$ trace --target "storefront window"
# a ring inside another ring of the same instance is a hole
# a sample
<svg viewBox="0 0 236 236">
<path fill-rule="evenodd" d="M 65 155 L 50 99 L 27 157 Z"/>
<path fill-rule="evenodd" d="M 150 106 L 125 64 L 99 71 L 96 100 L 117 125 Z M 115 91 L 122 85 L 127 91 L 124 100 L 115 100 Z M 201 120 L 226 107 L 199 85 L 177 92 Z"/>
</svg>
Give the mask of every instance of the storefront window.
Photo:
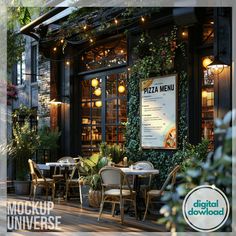
<svg viewBox="0 0 236 236">
<path fill-rule="evenodd" d="M 82 152 L 83 155 L 90 155 L 94 152 L 98 152 L 98 145 L 103 141 L 109 144 L 123 144 L 124 140 L 124 124 L 127 120 L 127 100 L 126 77 L 127 76 L 125 72 L 115 73 L 107 75 L 103 75 L 96 77 L 92 77 L 89 79 L 82 81 L 82 97 L 81 106 L 82 126 L 81 130 Z"/>
<path fill-rule="evenodd" d="M 214 146 L 214 76 L 209 69 L 205 68 L 212 62 L 213 57 L 212 56 L 202 57 L 203 78 L 202 81 L 202 136 L 210 141 L 209 149 L 213 150 Z"/>
</svg>

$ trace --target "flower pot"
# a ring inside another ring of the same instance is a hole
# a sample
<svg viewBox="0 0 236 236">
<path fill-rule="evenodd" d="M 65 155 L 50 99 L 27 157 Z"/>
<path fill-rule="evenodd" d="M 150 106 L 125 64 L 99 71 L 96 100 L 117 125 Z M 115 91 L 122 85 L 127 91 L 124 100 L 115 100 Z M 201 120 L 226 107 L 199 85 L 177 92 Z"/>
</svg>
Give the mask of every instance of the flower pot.
<svg viewBox="0 0 236 236">
<path fill-rule="evenodd" d="M 30 182 L 28 181 L 14 181 L 15 194 L 20 195 L 29 195 L 30 191 Z"/>
<path fill-rule="evenodd" d="M 89 192 L 88 198 L 89 200 L 89 204 L 91 207 L 98 208 L 100 207 L 101 199 L 102 199 L 102 195 L 101 190 L 94 190 L 90 189 Z"/>
</svg>

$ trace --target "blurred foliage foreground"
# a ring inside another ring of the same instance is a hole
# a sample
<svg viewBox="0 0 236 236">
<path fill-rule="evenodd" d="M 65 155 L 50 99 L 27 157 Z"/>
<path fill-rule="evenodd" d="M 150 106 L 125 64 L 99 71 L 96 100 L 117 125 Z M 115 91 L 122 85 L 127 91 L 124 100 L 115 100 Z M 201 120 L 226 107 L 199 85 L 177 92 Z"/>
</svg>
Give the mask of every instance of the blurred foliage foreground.
<svg viewBox="0 0 236 236">
<path fill-rule="evenodd" d="M 215 141 L 218 145 L 214 152 L 209 153 L 205 161 L 195 158 L 195 156 L 189 157 L 183 164 L 184 167 L 177 177 L 177 183 L 174 192 L 166 192 L 161 199 L 164 203 L 160 210 L 161 216 L 158 220 L 158 223 L 165 224 L 167 230 L 172 232 L 191 231 L 184 219 L 182 212 L 182 206 L 184 198 L 190 190 L 198 186 L 207 184 L 208 185 L 214 185 L 225 193 L 230 203 L 230 214 L 228 219 L 226 222 L 218 231 L 224 232 L 228 232 L 232 230 L 231 226 L 232 220 L 232 160 L 232 143 L 236 141 L 236 135 L 231 131 L 235 130 L 235 126 L 232 125 L 236 119 L 236 111 L 234 110 L 227 113 L 223 119 L 215 119 Z"/>
</svg>

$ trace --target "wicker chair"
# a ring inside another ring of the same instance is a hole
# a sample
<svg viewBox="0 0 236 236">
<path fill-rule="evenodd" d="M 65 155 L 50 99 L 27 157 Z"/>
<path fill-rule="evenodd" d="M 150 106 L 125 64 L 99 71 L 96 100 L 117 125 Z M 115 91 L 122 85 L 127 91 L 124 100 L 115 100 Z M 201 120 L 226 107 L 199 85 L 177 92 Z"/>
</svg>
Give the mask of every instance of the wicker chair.
<svg viewBox="0 0 236 236">
<path fill-rule="evenodd" d="M 143 220 L 144 221 L 146 217 L 149 205 L 151 201 L 154 197 L 158 197 L 162 196 L 165 192 L 165 190 L 170 181 L 171 183 L 171 192 L 173 191 L 174 185 L 176 181 L 176 177 L 178 170 L 179 172 L 180 166 L 178 165 L 174 167 L 174 168 L 169 174 L 167 178 L 162 186 L 160 190 L 151 190 L 147 192 L 147 194 L 146 207 L 144 215 Z"/>
<path fill-rule="evenodd" d="M 81 176 L 86 176 L 86 172 L 84 171 L 79 162 L 73 167 L 71 174 L 70 175 L 66 180 L 66 187 L 65 200 L 69 199 L 68 198 L 69 189 L 72 188 L 79 188 L 79 194 L 81 206 L 83 204 L 82 191 L 81 184 L 80 180 Z"/>
<path fill-rule="evenodd" d="M 53 177 L 53 178 L 56 182 L 62 180 L 64 180 L 64 176 L 62 172 L 62 168 L 58 166 L 54 168 L 54 173 L 52 177 Z M 76 162 L 75 159 L 69 156 L 64 156 L 66 157 L 61 157 L 61 158 L 56 161 L 58 162 L 65 162 L 74 163 Z"/>
<path fill-rule="evenodd" d="M 127 176 L 118 168 L 114 167 L 105 167 L 101 169 L 99 173 L 101 177 L 102 183 L 102 199 L 99 212 L 98 221 L 99 221 L 102 214 L 104 203 L 107 202 L 112 203 L 112 216 L 114 216 L 115 204 L 119 204 L 120 206 L 121 223 L 123 224 L 124 220 L 124 201 L 131 201 L 133 204 L 135 211 L 135 215 L 137 219 L 136 204 L 136 192 L 131 189 L 127 180 Z M 123 185 L 129 186 L 129 189 L 123 189 Z"/>
<path fill-rule="evenodd" d="M 42 187 L 46 189 L 46 199 L 48 199 L 48 190 L 51 189 L 52 189 L 52 201 L 54 201 L 55 189 L 55 183 L 53 179 L 47 178 L 44 177 L 38 167 L 36 163 L 30 159 L 28 160 L 30 171 L 30 173 L 32 178 L 31 185 L 30 197 L 31 199 L 33 193 L 33 200 L 35 200 L 36 191 L 38 187 Z"/>
</svg>

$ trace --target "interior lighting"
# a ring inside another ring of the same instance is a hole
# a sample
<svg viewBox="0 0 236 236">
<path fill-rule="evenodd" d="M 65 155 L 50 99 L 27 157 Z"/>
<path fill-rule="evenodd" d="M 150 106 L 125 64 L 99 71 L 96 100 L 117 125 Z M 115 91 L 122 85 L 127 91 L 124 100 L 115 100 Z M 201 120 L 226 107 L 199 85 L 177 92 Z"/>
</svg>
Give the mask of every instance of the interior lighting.
<svg viewBox="0 0 236 236">
<path fill-rule="evenodd" d="M 229 66 L 223 62 L 222 61 L 217 58 L 219 57 L 215 57 L 214 60 L 206 67 L 214 74 L 220 74 L 224 69 L 225 68 Z"/>
<path fill-rule="evenodd" d="M 98 100 L 100 101 L 96 101 L 95 104 L 96 107 L 101 107 L 102 105 L 102 101 Z"/>
<path fill-rule="evenodd" d="M 213 62 L 209 57 L 208 57 L 204 58 L 204 59 L 202 63 L 203 67 L 206 68 L 207 68 L 207 66 Z"/>
<path fill-rule="evenodd" d="M 119 85 L 118 90 L 119 93 L 124 93 L 125 91 L 125 87 L 123 85 Z"/>
<path fill-rule="evenodd" d="M 203 90 L 205 91 L 202 91 L 202 97 L 205 98 L 206 98 L 208 94 L 207 91 Z"/>
<path fill-rule="evenodd" d="M 92 87 L 97 87 L 99 83 L 100 82 L 96 79 L 98 78 L 93 78 L 95 79 L 92 79 L 91 83 Z"/>
<path fill-rule="evenodd" d="M 102 92 L 101 89 L 102 88 L 97 88 L 94 92 L 94 93 L 96 96 L 100 96 Z"/>
</svg>

